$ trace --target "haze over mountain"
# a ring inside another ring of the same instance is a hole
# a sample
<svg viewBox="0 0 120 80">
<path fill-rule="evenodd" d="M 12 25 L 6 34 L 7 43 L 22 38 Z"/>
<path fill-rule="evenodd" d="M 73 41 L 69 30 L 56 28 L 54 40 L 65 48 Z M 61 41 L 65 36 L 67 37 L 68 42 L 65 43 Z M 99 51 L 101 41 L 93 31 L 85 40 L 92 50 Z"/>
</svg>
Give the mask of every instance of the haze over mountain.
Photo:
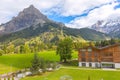
<svg viewBox="0 0 120 80">
<path fill-rule="evenodd" d="M 29 39 L 37 37 L 39 37 L 45 42 L 46 40 L 53 41 L 53 42 L 56 41 L 60 40 L 61 38 L 68 37 L 68 36 L 75 40 L 102 40 L 109 39 L 111 38 L 107 35 L 103 33 L 90 29 L 86 28 L 80 29 L 69 28 L 64 25 L 64 24 L 57 22 L 53 21 L 49 19 L 44 15 L 37 9 L 32 5 L 30 6 L 19 13 L 18 16 L 13 18 L 13 19 L 6 23 L 0 26 L 0 34 L 3 34 L 0 37 L 0 41 L 4 41 L 8 40 L 6 41 L 14 40 L 20 38 Z"/>
<path fill-rule="evenodd" d="M 108 18 L 110 19 L 104 20 L 99 21 L 90 27 L 92 28 L 90 29 L 94 29 L 94 30 L 102 32 L 112 36 L 113 37 L 119 37 L 120 39 L 120 16 L 116 16 L 112 17 Z"/>
</svg>

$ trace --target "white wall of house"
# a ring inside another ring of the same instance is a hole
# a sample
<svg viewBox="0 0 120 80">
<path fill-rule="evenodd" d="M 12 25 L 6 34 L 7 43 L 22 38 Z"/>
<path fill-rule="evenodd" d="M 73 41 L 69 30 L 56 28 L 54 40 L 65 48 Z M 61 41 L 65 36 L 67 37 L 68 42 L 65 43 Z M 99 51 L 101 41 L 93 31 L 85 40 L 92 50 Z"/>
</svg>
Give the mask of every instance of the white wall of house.
<svg viewBox="0 0 120 80">
<path fill-rule="evenodd" d="M 79 62 L 79 67 L 82 67 L 82 62 Z"/>
<path fill-rule="evenodd" d="M 97 66 L 100 68 L 101 67 L 101 63 L 97 62 Z"/>
<path fill-rule="evenodd" d="M 120 68 L 120 63 L 115 63 L 115 68 Z"/>
<path fill-rule="evenodd" d="M 89 67 L 89 62 L 86 62 L 86 67 Z"/>
<path fill-rule="evenodd" d="M 79 62 L 79 67 L 83 67 L 82 63 L 86 64 L 85 65 L 84 67 L 89 67 L 89 64 L 86 62 Z"/>
<path fill-rule="evenodd" d="M 102 63 L 96 62 L 79 62 L 79 67 L 82 67 L 82 63 L 85 63 L 87 65 L 84 67 L 90 67 L 89 64 L 90 63 L 93 65 L 91 67 L 95 68 L 96 67 L 102 67 L 102 64 L 106 64 L 104 63 L 109 64 L 114 64 L 115 68 L 120 68 L 120 63 L 107 62 L 100 62 Z"/>
<path fill-rule="evenodd" d="M 84 67 L 90 67 L 89 63 L 91 63 L 91 67 L 95 68 L 97 63 L 98 67 L 100 67 L 100 63 L 98 62 L 79 62 L 79 67 L 82 67 L 82 63 L 85 63 L 87 65 Z"/>
<path fill-rule="evenodd" d="M 95 62 L 92 62 L 92 67 L 95 68 L 96 66 L 95 67 Z"/>
</svg>

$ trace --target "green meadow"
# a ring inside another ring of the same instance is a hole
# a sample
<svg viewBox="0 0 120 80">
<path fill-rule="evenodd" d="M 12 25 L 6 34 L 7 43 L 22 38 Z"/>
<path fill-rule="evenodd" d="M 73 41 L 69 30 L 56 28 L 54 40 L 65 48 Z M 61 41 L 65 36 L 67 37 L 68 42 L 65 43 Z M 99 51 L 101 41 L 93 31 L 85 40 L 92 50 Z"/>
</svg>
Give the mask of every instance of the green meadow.
<svg viewBox="0 0 120 80">
<path fill-rule="evenodd" d="M 30 67 L 31 63 L 32 58 L 33 59 L 34 54 L 33 53 L 30 53 L 26 54 L 11 54 L 0 56 L 0 74 L 7 73 L 7 72 L 11 72 L 25 68 Z M 44 58 L 46 60 L 58 62 L 59 60 L 59 56 L 58 54 L 57 56 L 55 51 L 43 51 L 38 53 L 40 57 Z M 73 58 L 77 58 L 77 51 L 74 51 L 73 54 Z"/>
<path fill-rule="evenodd" d="M 90 77 L 90 80 L 103 80 L 101 79 L 106 80 L 120 80 L 120 71 L 107 71 L 94 69 L 80 68 L 77 67 L 78 63 L 73 61 L 72 63 L 64 64 L 62 65 L 68 68 L 62 68 L 59 70 L 58 70 L 51 72 L 47 72 L 41 75 L 28 77 L 23 78 L 22 80 L 60 80 L 60 77 L 63 76 L 68 75 L 72 77 L 73 79 L 74 80 L 88 80 L 88 77 Z M 31 61 L 33 58 L 34 54 L 33 53 L 30 53 L 26 54 L 11 54 L 0 56 L 0 74 L 2 74 L 15 71 L 20 70 L 25 68 L 30 67 L 31 63 Z M 58 54 L 57 56 L 55 51 L 43 51 L 38 53 L 41 58 L 42 56 L 45 60 L 54 61 L 58 62 L 59 60 L 59 56 Z M 77 51 L 73 51 L 75 52 L 71 55 L 73 55 L 73 59 L 76 59 L 77 57 Z"/>
<path fill-rule="evenodd" d="M 60 77 L 65 76 L 67 75 L 72 77 L 72 80 L 120 80 L 120 72 L 118 71 L 111 71 L 97 70 L 89 69 L 91 70 L 85 69 L 87 70 L 83 69 L 61 69 L 59 70 L 58 70 L 54 72 L 48 72 L 43 75 L 39 76 L 28 77 L 21 79 L 24 80 L 60 80 Z M 88 79 L 89 76 L 90 79 Z"/>
</svg>

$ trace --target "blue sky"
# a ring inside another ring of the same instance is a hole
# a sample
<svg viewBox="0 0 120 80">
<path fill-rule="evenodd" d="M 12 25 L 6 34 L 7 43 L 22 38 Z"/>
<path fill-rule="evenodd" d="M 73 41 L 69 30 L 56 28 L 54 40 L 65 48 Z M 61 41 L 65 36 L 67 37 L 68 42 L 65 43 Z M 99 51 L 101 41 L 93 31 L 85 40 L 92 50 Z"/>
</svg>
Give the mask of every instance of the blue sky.
<svg viewBox="0 0 120 80">
<path fill-rule="evenodd" d="M 82 14 L 74 16 L 64 16 L 52 15 L 48 15 L 48 18 L 58 22 L 61 22 L 66 24 L 73 20 L 77 17 L 82 17 L 87 15 L 87 13 L 83 13 L 85 14 Z"/>
<path fill-rule="evenodd" d="M 23 10 L 23 9 L 28 7 L 32 4 L 44 14 L 48 16 L 47 17 L 55 21 L 61 22 L 65 24 L 66 26 L 74 28 L 79 28 L 88 27 L 93 24 L 97 22 L 99 20 L 107 20 L 108 18 L 112 18 L 114 16 L 119 16 L 120 14 L 120 0 L 75 0 L 77 1 L 73 0 L 1 0 L 0 6 L 1 4 L 0 11 L 0 24 L 3 23 L 5 23 L 12 19 L 12 17 L 17 16 L 19 12 Z"/>
<path fill-rule="evenodd" d="M 84 17 L 88 15 L 90 11 L 95 10 L 93 9 L 100 8 L 101 7 L 109 4 L 110 5 L 113 3 L 111 2 L 107 2 L 109 3 L 104 3 L 100 5 L 96 6 L 92 8 L 88 8 L 87 11 L 77 15 L 72 15 L 74 16 L 70 15 L 72 16 L 63 16 L 55 15 L 55 13 L 54 11 L 54 15 L 48 15 L 48 19 L 49 18 L 56 21 L 61 22 L 66 24 L 78 17 Z M 115 6 L 114 5 L 114 9 L 119 9 L 120 8 L 120 4 L 119 4 Z M 118 3 L 120 0 L 118 1 L 116 2 Z"/>
</svg>

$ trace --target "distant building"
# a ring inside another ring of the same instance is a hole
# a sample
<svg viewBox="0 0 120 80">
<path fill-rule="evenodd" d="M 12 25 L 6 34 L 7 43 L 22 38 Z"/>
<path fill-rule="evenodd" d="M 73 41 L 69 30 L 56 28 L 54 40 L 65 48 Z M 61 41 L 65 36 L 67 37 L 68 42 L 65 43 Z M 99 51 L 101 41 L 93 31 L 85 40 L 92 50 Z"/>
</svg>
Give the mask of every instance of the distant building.
<svg viewBox="0 0 120 80">
<path fill-rule="evenodd" d="M 101 68 L 120 68 L 120 44 L 116 44 L 112 45 L 100 48 L 93 47 L 91 46 L 84 48 L 79 49 L 79 50 L 78 53 L 79 51 L 78 55 L 79 67 L 86 67 Z"/>
</svg>

